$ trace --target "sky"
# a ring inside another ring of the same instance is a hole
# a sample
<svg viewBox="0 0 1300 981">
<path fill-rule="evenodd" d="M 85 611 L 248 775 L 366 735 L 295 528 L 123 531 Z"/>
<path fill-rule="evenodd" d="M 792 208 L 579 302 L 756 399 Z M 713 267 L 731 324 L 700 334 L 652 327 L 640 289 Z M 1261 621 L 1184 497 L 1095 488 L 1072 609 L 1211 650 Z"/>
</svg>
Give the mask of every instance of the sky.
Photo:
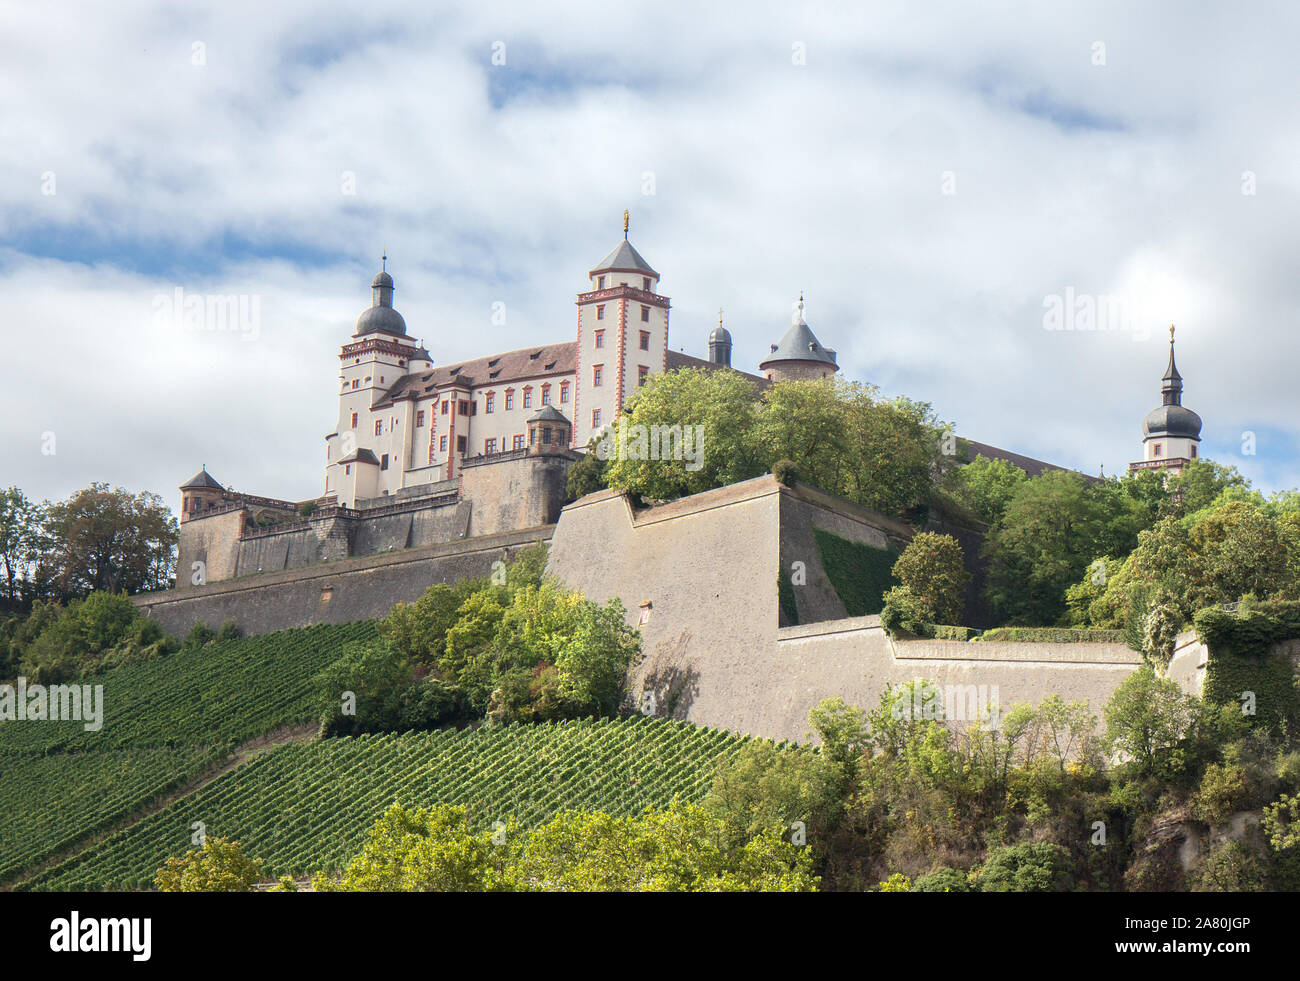
<svg viewBox="0 0 1300 981">
<path fill-rule="evenodd" d="M 752 371 L 786 329 L 801 291 L 808 323 L 849 377 L 928 403 L 962 435 L 1090 473 L 1118 473 L 1140 456 L 1141 418 L 1158 403 L 1173 322 L 1186 405 L 1203 416 L 1201 455 L 1236 466 L 1265 492 L 1300 486 L 1297 311 L 1300 307 L 1300 114 L 1295 5 L 1091 4 L 661 3 L 152 3 L 125 1 L 0 6 L 0 317 L 5 340 L 0 395 L 0 486 L 19 485 L 34 499 L 59 499 L 94 481 L 158 493 L 178 509 L 178 485 L 204 466 L 227 487 L 297 501 L 324 491 L 324 438 L 337 421 L 338 352 L 370 298 L 368 285 L 386 248 L 399 311 L 439 364 L 575 337 L 575 300 L 591 267 L 618 243 L 628 208 L 632 243 L 661 274 L 660 291 L 672 297 L 670 346 L 701 357 L 720 308 L 734 340 L 733 365 Z M 170 314 L 178 297 L 241 297 L 244 323 L 190 322 Z"/>
</svg>

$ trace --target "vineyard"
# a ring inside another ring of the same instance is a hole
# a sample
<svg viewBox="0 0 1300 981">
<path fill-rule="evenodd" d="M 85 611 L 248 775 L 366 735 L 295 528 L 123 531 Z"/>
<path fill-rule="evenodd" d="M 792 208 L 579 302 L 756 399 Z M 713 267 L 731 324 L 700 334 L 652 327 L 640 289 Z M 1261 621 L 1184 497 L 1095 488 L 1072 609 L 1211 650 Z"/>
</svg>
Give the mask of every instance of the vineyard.
<svg viewBox="0 0 1300 981">
<path fill-rule="evenodd" d="M 82 839 L 105 828 L 142 803 L 177 787 L 193 774 L 215 761 L 217 753 L 202 749 L 163 749 L 73 753 L 45 755 L 0 753 L 0 793 L 6 820 L 0 823 L 0 883 Z"/>
<path fill-rule="evenodd" d="M 341 868 L 359 849 L 370 826 L 395 799 L 410 807 L 450 802 L 467 805 L 480 828 L 512 816 L 531 826 L 566 808 L 586 808 L 624 816 L 668 804 L 674 796 L 697 801 L 706 793 L 718 759 L 736 752 L 745 740 L 727 733 L 662 719 L 635 718 L 621 721 L 578 721 L 327 740 L 289 745 L 270 751 L 187 797 L 38 876 L 22 887 L 44 890 L 146 888 L 164 859 L 190 849 L 196 821 L 207 834 L 240 840 L 247 854 L 264 860 L 268 874 L 302 874 Z"/>
<path fill-rule="evenodd" d="M 324 625 L 219 643 L 118 669 L 81 683 L 103 686 L 103 726 L 88 732 L 80 721 L 10 721 L 0 725 L 0 884 L 95 834 L 114 826 L 148 803 L 181 786 L 226 757 L 235 746 L 287 726 L 310 721 L 315 715 L 310 678 L 338 657 L 344 645 L 375 637 L 372 621 L 342 625 Z"/>
<path fill-rule="evenodd" d="M 80 683 L 103 686 L 103 727 L 90 733 L 77 721 L 26 721 L 0 724 L 0 752 L 37 752 L 120 749 L 171 746 L 232 746 L 288 724 L 299 723 L 313 716 L 311 677 L 337 658 L 343 645 L 375 637 L 373 621 L 340 625 L 322 625 L 219 643 L 122 668 Z"/>
</svg>

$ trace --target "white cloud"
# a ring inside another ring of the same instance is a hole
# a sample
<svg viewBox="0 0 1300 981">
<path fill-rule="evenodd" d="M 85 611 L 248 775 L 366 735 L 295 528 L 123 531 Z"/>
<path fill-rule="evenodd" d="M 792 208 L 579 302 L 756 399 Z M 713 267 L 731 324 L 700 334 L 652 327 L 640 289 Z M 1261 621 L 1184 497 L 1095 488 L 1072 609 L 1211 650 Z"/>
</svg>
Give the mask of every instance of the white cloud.
<svg viewBox="0 0 1300 981">
<path fill-rule="evenodd" d="M 7 232 L 0 273 L 7 350 L 0 482 L 58 497 L 99 478 L 168 495 L 202 463 L 238 489 L 302 499 L 322 489 L 322 436 L 333 426 L 337 350 L 365 305 L 379 249 L 388 246 L 400 310 L 439 363 L 573 336 L 573 300 L 588 268 L 616 242 L 623 207 L 633 210 L 632 238 L 673 296 L 673 344 L 700 355 L 720 305 L 736 341 L 735 364 L 752 368 L 785 328 L 792 299 L 806 290 L 809 322 L 850 375 L 926 401 L 969 436 L 1086 470 L 1116 472 L 1138 455 L 1140 417 L 1157 402 L 1167 322 L 1177 321 L 1187 403 L 1205 418 L 1206 449 L 1271 489 L 1300 484 L 1292 379 L 1298 201 L 1293 11 L 1257 15 L 1118 3 L 1070 12 L 1026 3 L 994 16 L 959 5 L 688 5 L 670 9 L 597 4 L 431 7 L 377 0 L 344 12 L 337 5 L 228 3 L 201 14 L 167 3 L 11 5 L 0 11 L 0 221 Z M 150 331 L 151 300 L 175 289 L 260 296 L 263 323 L 259 339 Z M 1145 342 L 1125 333 L 1044 331 L 1043 297 L 1067 291 L 1117 295 L 1142 313 Z M 1245 429 L 1261 432 L 1258 457 L 1234 457 Z M 507 327 L 488 326 L 491 303 L 507 303 Z M 58 432 L 57 456 L 40 455 L 39 434 Z M 490 65 L 493 41 L 506 43 L 506 66 Z M 1255 172 L 1259 193 L 1242 195 L 1242 172 Z M 356 196 L 341 193 L 344 171 L 356 174 Z M 807 64 L 791 64 L 793 43 L 806 44 Z M 42 174 L 54 172 L 57 194 L 41 194 Z M 955 175 L 956 195 L 941 194 L 943 172 Z M 641 195 L 644 172 L 654 172 L 656 194 Z M 1106 65 L 1092 64 L 1095 41 L 1105 43 Z M 193 43 L 203 43 L 206 64 L 192 65 Z"/>
</svg>

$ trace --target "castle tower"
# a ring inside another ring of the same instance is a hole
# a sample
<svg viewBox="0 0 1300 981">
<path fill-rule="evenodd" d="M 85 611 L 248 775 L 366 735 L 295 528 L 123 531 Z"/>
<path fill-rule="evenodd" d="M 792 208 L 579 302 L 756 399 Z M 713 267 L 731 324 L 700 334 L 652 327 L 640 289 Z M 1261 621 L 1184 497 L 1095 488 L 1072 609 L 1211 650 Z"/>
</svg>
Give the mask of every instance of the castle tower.
<svg viewBox="0 0 1300 981">
<path fill-rule="evenodd" d="M 1170 348 L 1168 365 L 1162 380 L 1162 404 L 1147 414 L 1143 421 L 1143 461 L 1130 463 L 1129 472 L 1145 469 L 1169 470 L 1173 475 L 1180 473 L 1190 461 L 1197 458 L 1202 421 L 1198 414 L 1182 406 L 1183 380 L 1175 364 L 1174 351 L 1174 326 L 1170 326 Z"/>
<path fill-rule="evenodd" d="M 801 293 L 791 326 L 778 343 L 771 346 L 771 354 L 758 366 L 769 381 L 823 379 L 831 376 L 838 371 L 835 351 L 821 345 L 804 320 L 804 301 Z"/>
<path fill-rule="evenodd" d="M 200 472 L 179 487 L 182 493 L 182 507 L 180 521 L 183 523 L 216 507 L 224 499 L 225 489 L 208 474 L 205 465 Z"/>
<path fill-rule="evenodd" d="M 652 372 L 666 370 L 670 299 L 658 294 L 659 275 L 628 242 L 628 212 L 624 212 L 624 239 L 589 272 L 589 290 L 577 295 L 578 314 L 575 395 L 572 437 L 574 447 L 585 447 L 590 438 L 615 421 L 628 399 Z"/>
<path fill-rule="evenodd" d="M 355 501 L 400 489 L 403 469 L 397 462 L 411 455 L 403 444 L 411 427 L 401 432 L 402 415 L 394 412 L 375 413 L 371 409 L 403 375 L 430 369 L 432 364 L 429 354 L 417 341 L 407 336 L 405 320 L 393 306 L 394 280 L 386 270 L 386 253 L 380 273 L 371 281 L 372 305 L 360 315 L 350 342 L 343 345 L 340 352 L 340 391 L 339 414 L 336 430 L 327 436 L 326 495 L 334 494 L 341 505 L 353 506 Z"/>
<path fill-rule="evenodd" d="M 732 339 L 730 333 L 723 327 L 722 318 L 722 311 L 720 308 L 718 326 L 711 331 L 708 341 L 709 361 L 714 364 L 727 367 L 731 366 Z"/>
</svg>

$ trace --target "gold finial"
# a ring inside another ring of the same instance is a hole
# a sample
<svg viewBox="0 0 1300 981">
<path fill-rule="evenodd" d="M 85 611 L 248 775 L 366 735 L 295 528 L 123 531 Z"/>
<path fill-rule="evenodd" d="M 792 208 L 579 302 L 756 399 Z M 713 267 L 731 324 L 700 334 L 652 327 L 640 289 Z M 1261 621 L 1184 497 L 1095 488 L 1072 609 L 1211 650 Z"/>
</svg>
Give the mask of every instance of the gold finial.
<svg viewBox="0 0 1300 981">
<path fill-rule="evenodd" d="M 1175 326 L 1171 323 L 1169 330 L 1171 344 L 1173 344 L 1174 340 Z"/>
<path fill-rule="evenodd" d="M 386 272 L 386 261 L 387 257 L 386 252 L 386 247 L 385 245 L 381 258 L 382 266 L 381 271 Z"/>
<path fill-rule="evenodd" d="M 625 209 L 623 220 L 623 228 L 626 241 L 628 236 L 629 224 L 629 211 Z"/>
<path fill-rule="evenodd" d="M 720 328 L 723 323 L 723 308 L 720 307 L 718 313 L 718 322 Z"/>
</svg>

